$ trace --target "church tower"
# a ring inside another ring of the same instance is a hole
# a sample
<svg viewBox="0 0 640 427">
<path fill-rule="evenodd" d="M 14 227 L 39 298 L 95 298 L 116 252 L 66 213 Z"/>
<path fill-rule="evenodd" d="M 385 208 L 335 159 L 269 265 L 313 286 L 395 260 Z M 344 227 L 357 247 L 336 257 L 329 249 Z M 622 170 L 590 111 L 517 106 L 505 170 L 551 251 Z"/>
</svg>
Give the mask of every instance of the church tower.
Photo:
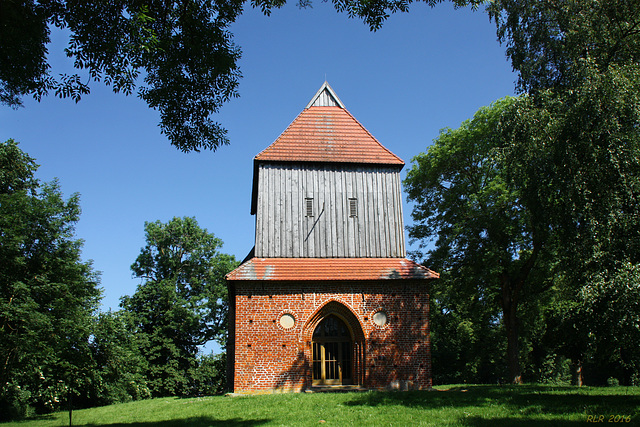
<svg viewBox="0 0 640 427">
<path fill-rule="evenodd" d="M 242 265 L 227 275 L 230 303 L 229 376 L 235 392 L 282 390 L 298 391 L 317 387 L 338 387 L 420 389 L 431 387 L 428 281 L 439 277 L 436 273 L 405 258 L 405 249 L 400 172 L 405 163 L 381 144 L 348 112 L 326 81 L 300 114 L 275 141 L 255 157 L 251 212 L 256 218 L 256 239 L 254 249 Z"/>
</svg>

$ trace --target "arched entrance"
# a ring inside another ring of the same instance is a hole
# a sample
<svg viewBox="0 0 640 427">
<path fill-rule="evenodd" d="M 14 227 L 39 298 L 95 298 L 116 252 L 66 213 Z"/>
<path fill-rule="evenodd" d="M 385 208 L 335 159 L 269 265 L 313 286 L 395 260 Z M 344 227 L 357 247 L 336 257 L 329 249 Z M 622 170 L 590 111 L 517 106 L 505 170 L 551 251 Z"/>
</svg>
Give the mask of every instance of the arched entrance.
<svg viewBox="0 0 640 427">
<path fill-rule="evenodd" d="M 353 384 L 353 356 L 354 352 L 353 339 L 351 332 L 343 320 L 334 314 L 330 314 L 323 319 L 315 328 L 312 336 L 313 354 L 313 385 L 344 385 Z"/>
</svg>

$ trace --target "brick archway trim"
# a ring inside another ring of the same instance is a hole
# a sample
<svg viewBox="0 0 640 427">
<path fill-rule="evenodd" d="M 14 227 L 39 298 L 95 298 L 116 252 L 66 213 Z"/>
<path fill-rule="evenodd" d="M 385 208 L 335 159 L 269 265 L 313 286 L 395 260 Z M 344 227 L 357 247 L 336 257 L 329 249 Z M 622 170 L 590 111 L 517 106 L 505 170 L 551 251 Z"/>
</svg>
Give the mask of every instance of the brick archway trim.
<svg viewBox="0 0 640 427">
<path fill-rule="evenodd" d="M 348 327 L 351 333 L 354 342 L 364 342 L 365 337 L 362 326 L 356 315 L 354 314 L 353 310 L 342 302 L 335 300 L 330 300 L 317 310 L 314 314 L 310 316 L 303 328 L 301 337 L 303 342 L 307 342 L 311 341 L 313 332 L 318 324 L 326 317 L 331 314 L 333 314 L 342 319 Z"/>
</svg>

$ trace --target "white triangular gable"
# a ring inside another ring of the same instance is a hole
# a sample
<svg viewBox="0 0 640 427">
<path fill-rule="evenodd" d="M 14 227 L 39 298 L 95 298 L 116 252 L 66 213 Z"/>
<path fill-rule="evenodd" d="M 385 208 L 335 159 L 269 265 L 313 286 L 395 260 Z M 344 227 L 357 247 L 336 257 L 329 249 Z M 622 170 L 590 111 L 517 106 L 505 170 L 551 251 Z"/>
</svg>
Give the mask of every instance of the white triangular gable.
<svg viewBox="0 0 640 427">
<path fill-rule="evenodd" d="M 322 86 L 307 105 L 305 108 L 323 106 L 321 107 L 332 106 L 336 106 L 345 109 L 344 105 L 335 93 L 326 80 Z"/>
</svg>

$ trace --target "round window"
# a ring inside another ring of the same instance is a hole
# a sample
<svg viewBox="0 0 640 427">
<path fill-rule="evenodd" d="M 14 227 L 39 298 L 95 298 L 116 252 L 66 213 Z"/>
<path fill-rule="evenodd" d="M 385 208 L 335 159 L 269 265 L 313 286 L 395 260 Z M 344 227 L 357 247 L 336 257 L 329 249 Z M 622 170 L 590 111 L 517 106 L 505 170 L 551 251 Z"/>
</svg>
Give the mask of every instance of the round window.
<svg viewBox="0 0 640 427">
<path fill-rule="evenodd" d="M 373 314 L 372 319 L 375 325 L 379 326 L 380 327 L 384 326 L 388 323 L 388 319 L 387 314 L 383 311 L 377 311 L 377 312 Z"/>
<path fill-rule="evenodd" d="M 281 315 L 279 322 L 281 327 L 285 328 L 283 329 L 288 329 L 292 328 L 295 324 L 295 320 L 294 316 L 288 313 Z"/>
</svg>

